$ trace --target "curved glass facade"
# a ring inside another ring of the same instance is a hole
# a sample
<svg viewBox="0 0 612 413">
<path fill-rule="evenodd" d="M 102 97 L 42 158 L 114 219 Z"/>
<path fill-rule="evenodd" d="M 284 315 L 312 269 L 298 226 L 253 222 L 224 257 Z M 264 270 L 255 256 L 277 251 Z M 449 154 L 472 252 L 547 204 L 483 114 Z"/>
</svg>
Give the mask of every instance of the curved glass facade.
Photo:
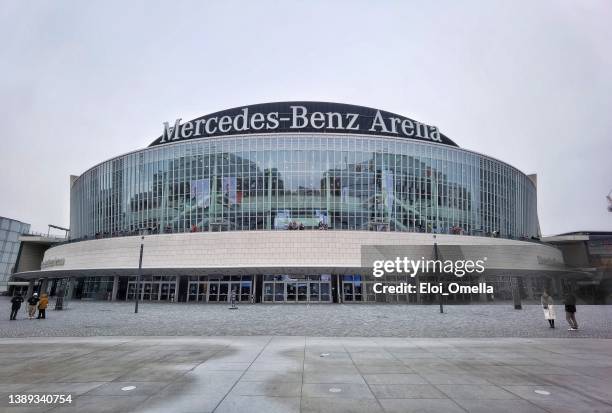
<svg viewBox="0 0 612 413">
<path fill-rule="evenodd" d="M 135 235 L 141 232 L 156 233 L 306 229 L 394 231 L 486 235 L 514 238 L 538 236 L 535 186 L 528 177 L 513 167 L 497 160 L 455 147 L 406 139 L 357 135 L 311 134 L 277 134 L 206 138 L 148 148 L 111 159 L 88 170 L 73 183 L 71 190 L 71 238 L 76 239 Z"/>
</svg>

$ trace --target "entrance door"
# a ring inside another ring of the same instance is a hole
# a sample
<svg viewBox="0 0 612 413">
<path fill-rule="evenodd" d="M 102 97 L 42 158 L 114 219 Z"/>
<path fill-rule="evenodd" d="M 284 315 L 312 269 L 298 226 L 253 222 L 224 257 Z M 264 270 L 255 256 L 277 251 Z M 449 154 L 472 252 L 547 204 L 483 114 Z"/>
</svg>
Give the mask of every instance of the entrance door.
<svg viewBox="0 0 612 413">
<path fill-rule="evenodd" d="M 209 286 L 209 290 L 208 301 L 211 302 L 218 302 L 219 300 L 219 283 L 214 282 L 216 283 L 210 283 Z"/>
<path fill-rule="evenodd" d="M 160 300 L 167 301 L 171 299 L 174 294 L 175 287 L 175 283 L 162 283 L 161 286 Z"/>
<path fill-rule="evenodd" d="M 221 282 L 220 284 L 219 282 L 219 302 L 227 302 L 229 297 L 229 283 L 225 282 Z"/>
<path fill-rule="evenodd" d="M 285 302 L 289 303 L 294 302 L 331 302 L 331 281 L 329 275 L 315 276 L 314 274 L 297 279 L 289 276 L 265 276 L 263 286 L 263 294 L 262 298 L 264 302 Z"/>
<path fill-rule="evenodd" d="M 309 300 L 308 287 L 308 283 L 304 282 L 302 282 L 297 284 L 297 300 L 300 302 L 304 302 Z"/>
<path fill-rule="evenodd" d="M 297 283 L 293 282 L 287 282 L 286 284 L 285 282 L 287 294 L 286 295 L 286 301 L 291 302 L 295 302 L 297 297 Z"/>
</svg>

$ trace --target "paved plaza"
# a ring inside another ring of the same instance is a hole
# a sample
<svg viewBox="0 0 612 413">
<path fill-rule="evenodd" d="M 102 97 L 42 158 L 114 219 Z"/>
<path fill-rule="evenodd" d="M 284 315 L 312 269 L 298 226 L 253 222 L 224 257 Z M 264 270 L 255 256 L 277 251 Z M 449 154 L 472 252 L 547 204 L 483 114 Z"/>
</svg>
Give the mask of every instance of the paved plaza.
<svg viewBox="0 0 612 413">
<path fill-rule="evenodd" d="M 8 312 L 0 322 L 0 412 L 92 412 L 186 413 L 197 412 L 561 412 L 612 412 L 612 339 L 612 306 L 578 306 L 579 332 L 567 331 L 565 319 L 558 319 L 556 330 L 548 328 L 539 305 L 525 305 L 523 310 L 514 310 L 510 304 L 447 306 L 441 315 L 437 306 L 385 305 L 243 305 L 232 311 L 225 305 L 142 303 L 137 315 L 132 302 L 69 302 L 67 311 L 48 311 L 47 320 L 28 320 L 22 308 L 17 321 L 8 321 L 9 301 L 3 297 L 0 302 Z M 72 394 L 70 405 L 9 405 L 9 394 Z"/>
<path fill-rule="evenodd" d="M 304 305 L 300 304 L 240 305 L 238 310 L 229 310 L 226 304 L 141 303 L 139 313 L 134 315 L 134 304 L 130 302 L 70 301 L 66 311 L 47 310 L 47 320 L 28 320 L 23 305 L 16 321 L 9 321 L 10 305 L 7 297 L 0 297 L 0 307 L 5 313 L 0 319 L 0 337 L 59 336 L 238 336 L 260 335 L 347 337 L 484 337 L 533 337 L 550 338 L 573 337 L 612 338 L 612 306 L 578 306 L 577 318 L 580 326 L 580 331 L 568 332 L 562 305 L 557 306 L 557 328 L 553 330 L 548 327 L 540 305 L 524 305 L 522 310 L 514 310 L 511 303 L 492 305 L 461 305 L 445 306 L 445 314 L 440 314 L 438 305 L 336 304 Z"/>
<path fill-rule="evenodd" d="M 0 339 L 0 391 L 2 412 L 148 412 L 155 413 L 178 412 L 423 412 L 612 412 L 612 341 L 599 339 L 439 339 L 286 337 L 259 336 L 251 337 L 136 337 Z M 8 394 L 72 394 L 72 405 L 8 407 Z"/>
</svg>

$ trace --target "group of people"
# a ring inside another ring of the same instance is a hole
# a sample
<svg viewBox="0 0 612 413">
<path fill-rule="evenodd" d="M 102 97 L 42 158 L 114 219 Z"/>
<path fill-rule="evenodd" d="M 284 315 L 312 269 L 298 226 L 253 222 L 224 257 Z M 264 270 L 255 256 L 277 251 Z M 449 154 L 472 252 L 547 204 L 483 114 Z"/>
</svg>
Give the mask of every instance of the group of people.
<svg viewBox="0 0 612 413">
<path fill-rule="evenodd" d="M 566 317 L 566 319 L 569 325 L 568 331 L 574 331 L 578 330 L 578 324 L 575 316 L 576 310 L 576 297 L 571 292 L 564 295 L 564 302 Z M 545 289 L 541 297 L 541 303 L 545 318 L 548 322 L 550 328 L 555 328 L 555 320 L 556 316 L 555 307 L 553 299 Z"/>
<path fill-rule="evenodd" d="M 304 227 L 303 223 L 299 223 L 295 221 L 291 221 L 288 225 L 288 230 L 305 230 L 305 225 Z"/>
<path fill-rule="evenodd" d="M 29 319 L 34 319 L 36 315 L 36 311 L 38 308 L 38 314 L 37 319 L 46 319 L 46 310 L 49 302 L 47 293 L 42 293 L 39 299 L 38 293 L 34 293 L 27 301 L 27 310 Z M 18 293 L 11 300 L 11 312 L 10 319 L 11 321 L 15 320 L 22 303 L 24 302 L 24 298 Z"/>
</svg>

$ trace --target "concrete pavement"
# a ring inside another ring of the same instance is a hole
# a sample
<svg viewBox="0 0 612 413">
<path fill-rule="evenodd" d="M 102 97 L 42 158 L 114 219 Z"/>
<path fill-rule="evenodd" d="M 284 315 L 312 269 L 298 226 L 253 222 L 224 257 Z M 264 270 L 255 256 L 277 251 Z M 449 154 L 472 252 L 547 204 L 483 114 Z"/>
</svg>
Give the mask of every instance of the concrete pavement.
<svg viewBox="0 0 612 413">
<path fill-rule="evenodd" d="M 612 341 L 603 339 L 562 339 L 490 338 L 426 339 L 365 337 L 337 338 L 295 336 L 291 337 L 270 336 L 226 337 L 85 337 L 0 339 L 0 411 L 5 412 L 244 412 L 513 412 L 612 412 Z M 72 394 L 73 402 L 69 405 L 8 406 L 9 394 Z"/>
</svg>

